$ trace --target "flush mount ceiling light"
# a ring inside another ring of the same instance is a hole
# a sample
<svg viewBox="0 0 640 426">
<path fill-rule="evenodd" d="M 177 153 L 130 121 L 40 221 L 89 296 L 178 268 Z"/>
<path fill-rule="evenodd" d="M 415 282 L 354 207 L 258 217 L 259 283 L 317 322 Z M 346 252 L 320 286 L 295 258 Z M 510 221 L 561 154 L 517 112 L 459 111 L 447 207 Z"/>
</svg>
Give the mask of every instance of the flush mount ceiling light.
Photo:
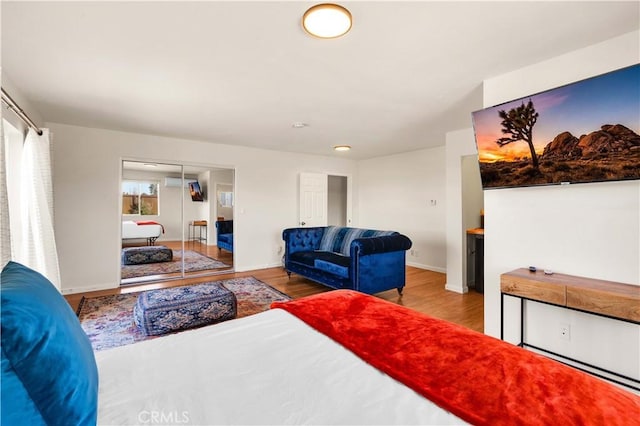
<svg viewBox="0 0 640 426">
<path fill-rule="evenodd" d="M 345 8 L 336 4 L 325 3 L 316 5 L 307 10 L 303 16 L 302 21 L 303 28 L 310 34 L 316 37 L 323 38 L 337 38 L 347 33 L 350 29 L 352 25 L 352 17 L 350 12 Z"/>
<path fill-rule="evenodd" d="M 292 125 L 293 128 L 298 128 L 296 129 L 308 127 L 309 125 L 308 123 L 300 122 L 294 122 Z"/>
<path fill-rule="evenodd" d="M 337 145 L 332 148 L 336 151 L 349 151 L 351 148 L 351 146 L 347 145 Z"/>
</svg>

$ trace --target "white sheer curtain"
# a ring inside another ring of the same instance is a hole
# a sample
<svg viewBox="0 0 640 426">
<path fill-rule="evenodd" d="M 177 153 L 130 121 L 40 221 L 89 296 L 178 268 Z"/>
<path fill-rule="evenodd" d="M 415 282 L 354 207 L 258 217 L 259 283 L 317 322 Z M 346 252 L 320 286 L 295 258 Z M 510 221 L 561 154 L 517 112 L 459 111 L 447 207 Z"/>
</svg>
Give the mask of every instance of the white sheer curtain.
<svg viewBox="0 0 640 426">
<path fill-rule="evenodd" d="M 11 237 L 9 213 L 8 196 L 7 188 L 6 157 L 5 151 L 6 147 L 4 136 L 4 126 L 0 118 L 0 268 L 4 266 L 11 258 Z"/>
<path fill-rule="evenodd" d="M 20 191 L 22 226 L 22 241 L 19 252 L 15 254 L 17 261 L 43 274 L 60 290 L 60 276 L 57 252 L 54 233 L 53 214 L 53 197 L 50 152 L 50 138 L 48 129 L 41 129 L 44 133 L 39 136 L 33 129 L 29 129 L 23 148 L 21 166 Z"/>
</svg>

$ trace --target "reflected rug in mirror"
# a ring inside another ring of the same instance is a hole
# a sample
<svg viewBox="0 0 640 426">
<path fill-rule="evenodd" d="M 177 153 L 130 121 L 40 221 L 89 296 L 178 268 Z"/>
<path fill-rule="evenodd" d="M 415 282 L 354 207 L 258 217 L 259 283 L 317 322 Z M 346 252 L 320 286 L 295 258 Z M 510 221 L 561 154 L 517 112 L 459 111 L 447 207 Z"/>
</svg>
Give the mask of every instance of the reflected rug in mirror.
<svg viewBox="0 0 640 426">
<path fill-rule="evenodd" d="M 141 341 L 161 336 L 146 336 L 133 322 L 133 308 L 140 292 L 103 296 L 88 298 L 83 297 L 79 305 L 77 312 L 81 325 L 91 342 L 94 351 L 98 351 Z M 245 277 L 216 281 L 235 294 L 237 301 L 237 318 L 255 314 L 269 309 L 272 302 L 292 300 L 290 297 L 265 283 L 253 277 Z"/>
<path fill-rule="evenodd" d="M 169 262 L 163 262 L 133 265 L 122 265 L 122 271 L 121 278 L 124 279 L 146 276 L 174 273 L 179 273 L 181 269 L 183 254 L 182 250 L 173 250 L 173 260 Z M 197 252 L 190 250 L 185 250 L 184 254 L 185 272 L 192 272 L 213 269 L 229 268 L 230 265 L 203 255 Z"/>
</svg>

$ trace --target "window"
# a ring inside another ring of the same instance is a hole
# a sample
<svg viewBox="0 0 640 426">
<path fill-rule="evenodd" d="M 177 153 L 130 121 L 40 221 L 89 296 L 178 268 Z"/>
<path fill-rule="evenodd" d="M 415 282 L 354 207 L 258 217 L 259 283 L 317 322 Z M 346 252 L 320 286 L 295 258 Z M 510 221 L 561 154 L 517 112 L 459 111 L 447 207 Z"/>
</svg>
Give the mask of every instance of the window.
<svg viewBox="0 0 640 426">
<path fill-rule="evenodd" d="M 233 192 L 229 192 L 219 191 L 218 194 L 219 199 L 219 203 L 221 207 L 233 207 Z"/>
<path fill-rule="evenodd" d="M 122 182 L 122 214 L 129 215 L 159 215 L 158 195 L 159 189 L 159 183 L 156 181 L 127 180 Z"/>
</svg>

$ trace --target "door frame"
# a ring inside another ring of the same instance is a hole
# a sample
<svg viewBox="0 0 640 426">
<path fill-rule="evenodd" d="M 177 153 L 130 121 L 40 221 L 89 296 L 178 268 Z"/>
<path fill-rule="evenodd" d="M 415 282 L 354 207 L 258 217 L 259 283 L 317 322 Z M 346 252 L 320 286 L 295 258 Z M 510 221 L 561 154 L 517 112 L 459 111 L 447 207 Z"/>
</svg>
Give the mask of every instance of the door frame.
<svg viewBox="0 0 640 426">
<path fill-rule="evenodd" d="M 324 172 L 319 173 L 317 172 L 299 172 L 298 177 L 298 226 L 301 226 L 302 218 L 301 219 L 302 211 L 301 186 L 301 181 L 300 176 L 304 173 L 310 173 L 320 175 L 324 175 L 327 181 L 327 189 L 325 195 L 325 201 L 328 201 L 328 180 L 329 176 L 343 177 L 347 179 L 346 192 L 346 226 L 353 227 L 355 222 L 353 215 L 353 179 L 351 174 Z M 328 202 L 324 202 L 327 209 L 325 212 L 325 218 L 328 219 Z"/>
<path fill-rule="evenodd" d="M 185 169 L 190 167 L 210 170 L 223 169 L 232 171 L 232 180 L 231 184 L 234 192 L 234 201 L 233 220 L 236 215 L 235 203 L 237 191 L 236 190 L 236 180 L 237 171 L 235 166 L 187 162 L 180 161 L 122 156 L 119 162 L 118 193 L 121 193 L 123 179 L 123 162 L 152 163 L 180 166 L 181 170 L 181 177 L 184 186 L 185 178 Z M 118 274 L 118 287 L 122 286 L 121 267 L 122 233 L 122 196 L 118 196 L 119 227 L 117 244 Z M 181 251 L 187 249 L 187 231 L 185 231 L 185 200 L 188 195 L 188 191 L 183 191 L 180 208 L 181 238 Z M 231 273 L 235 272 L 236 256 L 236 245 L 234 240 L 234 245 L 233 262 L 230 269 L 226 269 L 220 271 L 189 275 L 189 278 L 194 277 L 208 276 Z M 186 279 L 183 260 L 180 276 L 153 279 L 148 282 L 159 282 Z M 133 283 L 130 285 L 140 285 L 148 283 L 144 281 Z M 212 222 L 209 227 L 216 226 Z"/>
</svg>

